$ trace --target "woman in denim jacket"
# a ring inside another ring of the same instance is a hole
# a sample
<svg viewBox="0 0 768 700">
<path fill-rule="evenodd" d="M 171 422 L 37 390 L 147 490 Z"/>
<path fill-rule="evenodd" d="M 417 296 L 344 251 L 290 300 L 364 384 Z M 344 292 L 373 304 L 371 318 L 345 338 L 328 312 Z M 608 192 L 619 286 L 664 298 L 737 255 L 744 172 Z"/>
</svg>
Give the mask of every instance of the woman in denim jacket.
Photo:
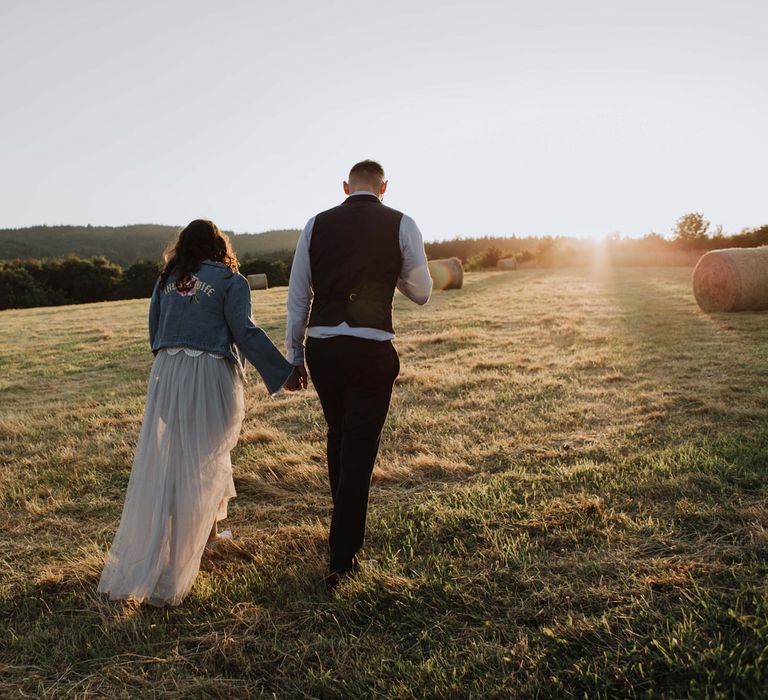
<svg viewBox="0 0 768 700">
<path fill-rule="evenodd" d="M 245 359 L 255 366 L 271 395 L 283 388 L 294 370 L 251 317 L 251 292 L 247 281 L 238 271 L 238 264 L 228 239 L 212 221 L 196 220 L 189 224 L 165 253 L 165 267 L 152 294 L 149 313 L 149 338 L 155 358 L 151 371 L 144 418 L 135 455 L 122 517 L 97 589 L 115 599 L 134 599 L 156 605 L 179 604 L 189 591 L 195 579 L 206 544 L 217 537 L 217 522 L 227 516 L 227 500 L 235 495 L 230 454 L 238 438 L 244 414 L 243 373 Z"/>
</svg>

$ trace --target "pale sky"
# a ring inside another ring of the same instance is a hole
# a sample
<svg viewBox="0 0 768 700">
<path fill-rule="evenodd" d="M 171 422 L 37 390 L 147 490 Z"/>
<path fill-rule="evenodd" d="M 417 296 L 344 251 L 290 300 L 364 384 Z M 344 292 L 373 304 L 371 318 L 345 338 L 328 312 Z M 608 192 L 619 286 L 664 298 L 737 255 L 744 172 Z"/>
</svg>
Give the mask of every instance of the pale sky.
<svg viewBox="0 0 768 700">
<path fill-rule="evenodd" d="M 156 0 L 0 0 L 0 228 L 45 224 L 185 223 L 197 217 L 211 218 L 223 228 L 241 232 L 301 227 L 310 216 L 343 200 L 341 184 L 353 162 L 368 157 L 382 161 L 390 181 L 385 202 L 414 216 L 427 240 L 474 235 L 640 235 L 653 230 L 668 234 L 679 215 L 697 210 L 729 232 L 768 223 L 766 164 L 768 160 L 768 1 L 607 0 L 335 2 Z"/>
</svg>

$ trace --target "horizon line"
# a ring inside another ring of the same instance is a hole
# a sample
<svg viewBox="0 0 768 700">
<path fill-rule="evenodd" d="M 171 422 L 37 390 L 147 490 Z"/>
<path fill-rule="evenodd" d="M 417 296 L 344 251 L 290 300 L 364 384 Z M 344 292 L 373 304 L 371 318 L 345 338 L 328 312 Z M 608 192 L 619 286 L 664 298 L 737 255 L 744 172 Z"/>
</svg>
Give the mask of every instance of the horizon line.
<svg viewBox="0 0 768 700">
<path fill-rule="evenodd" d="M 456 234 L 452 236 L 443 238 L 425 239 L 424 243 L 436 243 L 460 240 L 490 238 L 523 240 L 528 239 L 560 239 L 594 241 L 607 240 L 616 237 L 620 239 L 640 239 L 648 236 L 655 235 L 665 239 L 671 239 L 673 234 L 650 231 L 640 234 L 624 234 L 619 231 L 612 231 L 601 235 L 573 234 L 522 234 L 518 233 L 498 234 Z M 171 228 L 182 230 L 185 225 L 178 225 L 153 222 L 140 222 L 121 224 L 99 224 L 43 223 L 23 226 L 7 227 L 0 227 L 0 232 L 15 231 L 36 228 L 123 228 L 147 226 L 153 226 Z M 221 228 L 222 232 L 236 236 L 249 236 L 273 233 L 302 231 L 304 227 L 297 226 L 284 228 L 271 228 L 261 231 L 235 231 L 231 229 Z M 745 227 L 736 233 L 758 229 L 762 227 L 758 225 L 753 227 Z M 724 235 L 735 235 L 730 232 Z"/>
</svg>

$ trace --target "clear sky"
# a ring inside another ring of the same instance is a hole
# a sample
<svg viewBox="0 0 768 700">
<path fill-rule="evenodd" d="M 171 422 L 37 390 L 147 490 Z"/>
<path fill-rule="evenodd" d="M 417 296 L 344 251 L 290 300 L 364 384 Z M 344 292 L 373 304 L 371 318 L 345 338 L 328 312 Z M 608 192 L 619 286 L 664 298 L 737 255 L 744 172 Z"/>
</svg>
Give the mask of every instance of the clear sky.
<svg viewBox="0 0 768 700">
<path fill-rule="evenodd" d="M 52 224 L 184 223 L 197 216 L 211 218 L 224 228 L 242 232 L 302 226 L 311 215 L 342 200 L 341 183 L 353 162 L 369 156 L 382 161 L 390 181 L 386 202 L 413 215 L 428 240 L 467 235 L 580 235 L 669 233 L 678 216 L 696 210 L 729 232 L 768 223 L 768 41 L 768 3 L 763 0 L 583 0 L 493 1 L 416 0 L 384 2 L 259 2 L 255 0 L 0 0 L 0 227 Z"/>
</svg>

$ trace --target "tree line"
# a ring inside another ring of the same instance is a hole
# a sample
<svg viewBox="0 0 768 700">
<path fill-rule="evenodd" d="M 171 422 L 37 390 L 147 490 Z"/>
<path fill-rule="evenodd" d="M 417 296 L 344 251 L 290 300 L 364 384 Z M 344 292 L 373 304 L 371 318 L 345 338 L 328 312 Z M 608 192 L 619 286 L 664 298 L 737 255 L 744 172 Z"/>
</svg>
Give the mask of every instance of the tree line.
<svg viewBox="0 0 768 700">
<path fill-rule="evenodd" d="M 713 228 L 701 213 L 688 213 L 677 220 L 670 239 L 654 232 L 639 238 L 610 235 L 599 241 L 564 236 L 524 237 L 474 237 L 427 243 L 425 246 L 429 259 L 458 257 L 468 270 L 493 269 L 501 258 L 515 258 L 519 264 L 541 267 L 584 266 L 597 262 L 614 266 L 653 265 L 692 265 L 705 252 L 719 248 L 742 247 L 756 247 L 768 244 L 768 225 L 744 230 L 735 234 L 725 234 L 720 226 Z"/>
<path fill-rule="evenodd" d="M 71 255 L 63 258 L 23 260 L 0 260 L 0 309 L 63 305 L 149 297 L 162 267 L 157 261 L 140 260 L 124 268 L 102 256 L 83 258 Z M 285 253 L 283 257 L 273 260 L 256 259 L 247 255 L 239 262 L 242 275 L 266 273 L 271 286 L 287 285 L 290 272 L 292 254 Z"/>
<path fill-rule="evenodd" d="M 569 237 L 477 237 L 425 243 L 428 259 L 458 257 L 468 270 L 493 269 L 500 258 L 513 256 L 519 264 L 543 267 L 555 267 L 593 264 L 597 261 L 611 265 L 692 265 L 700 255 L 708 250 L 731 247 L 754 247 L 768 244 L 768 225 L 729 235 L 724 234 L 721 227 L 710 230 L 710 224 L 700 212 L 683 215 L 676 223 L 671 239 L 652 232 L 641 238 L 610 236 L 599 242 Z M 56 258 L 0 260 L 0 309 L 72 304 L 149 297 L 160 270 L 159 261 L 139 260 L 124 267 L 101 255 L 87 257 L 69 256 Z M 256 257 L 235 247 L 240 255 L 240 269 L 243 275 L 266 273 L 271 287 L 287 285 L 294 253 L 287 249 L 266 256 Z"/>
</svg>

